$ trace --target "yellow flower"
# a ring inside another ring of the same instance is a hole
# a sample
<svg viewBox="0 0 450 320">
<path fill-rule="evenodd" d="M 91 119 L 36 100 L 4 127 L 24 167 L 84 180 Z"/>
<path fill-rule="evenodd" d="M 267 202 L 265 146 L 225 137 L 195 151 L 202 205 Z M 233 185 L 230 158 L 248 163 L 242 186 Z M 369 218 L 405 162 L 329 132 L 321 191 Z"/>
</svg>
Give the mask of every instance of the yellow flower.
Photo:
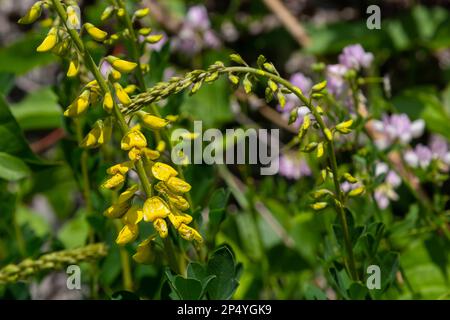
<svg viewBox="0 0 450 320">
<path fill-rule="evenodd" d="M 79 116 L 84 113 L 89 105 L 90 99 L 90 91 L 88 90 L 84 90 L 78 98 L 65 110 L 64 115 L 64 116 L 71 117 L 75 117 Z"/>
<path fill-rule="evenodd" d="M 141 158 L 141 149 L 134 147 L 128 152 L 128 155 L 129 159 L 133 161 L 137 160 Z"/>
<path fill-rule="evenodd" d="M 51 28 L 49 32 L 42 42 L 37 48 L 36 51 L 39 52 L 47 52 L 54 48 L 57 42 L 57 30 L 54 26 L 53 28 Z"/>
<path fill-rule="evenodd" d="M 134 126 L 136 127 L 131 128 L 129 132 L 125 134 L 121 141 L 121 148 L 124 150 L 129 150 L 133 148 L 134 147 L 139 148 L 143 148 L 147 146 L 147 141 L 145 137 L 141 131 L 139 126 Z"/>
<path fill-rule="evenodd" d="M 158 130 L 165 127 L 169 122 L 168 120 L 146 113 L 139 113 L 140 116 L 145 125 L 154 130 Z"/>
<path fill-rule="evenodd" d="M 102 187 L 109 189 L 115 188 L 116 187 L 123 183 L 125 181 L 125 177 L 124 175 L 120 173 L 117 173 L 111 177 L 103 183 Z"/>
<path fill-rule="evenodd" d="M 103 102 L 103 106 L 104 110 L 108 111 L 110 113 L 113 108 L 113 101 L 112 96 L 110 92 L 107 92 L 104 97 Z"/>
<path fill-rule="evenodd" d="M 137 86 L 133 84 L 131 84 L 127 85 L 124 89 L 124 91 L 128 94 L 132 94 L 137 90 Z"/>
<path fill-rule="evenodd" d="M 109 141 L 112 131 L 112 125 L 110 120 L 106 120 L 105 123 L 101 120 L 99 120 L 95 123 L 94 127 L 87 135 L 80 144 L 81 147 L 88 148 L 95 148 Z"/>
<path fill-rule="evenodd" d="M 134 206 L 130 208 L 122 218 L 122 222 L 127 225 L 137 225 L 143 218 L 143 214 L 142 210 L 139 210 L 138 207 Z"/>
<path fill-rule="evenodd" d="M 74 60 L 70 61 L 68 70 L 66 75 L 68 76 L 66 77 L 74 77 L 78 74 L 79 70 L 79 66 L 78 61 L 72 61 Z"/>
<path fill-rule="evenodd" d="M 318 210 L 316 211 L 321 210 L 327 207 L 328 205 L 328 203 L 326 202 L 317 202 L 311 205 L 312 209 L 316 210 Z"/>
<path fill-rule="evenodd" d="M 67 22 L 70 27 L 79 29 L 80 23 L 78 15 L 78 12 L 79 8 L 71 5 L 69 6 L 68 6 L 66 10 L 67 14 Z"/>
<path fill-rule="evenodd" d="M 342 122 L 337 125 L 336 126 L 336 130 L 344 134 L 350 133 L 351 131 L 350 127 L 352 126 L 353 122 L 353 121 L 351 118 L 350 120 L 343 122 Z"/>
<path fill-rule="evenodd" d="M 169 207 L 168 206 L 165 202 L 164 200 L 157 196 L 155 196 L 146 200 L 144 204 L 143 209 L 144 220 L 152 222 L 159 218 L 166 218 L 170 213 Z"/>
<path fill-rule="evenodd" d="M 148 238 L 139 244 L 136 250 L 136 252 L 133 256 L 134 261 L 141 264 L 151 264 L 153 263 L 155 259 L 155 255 L 153 254 L 154 236 Z"/>
<path fill-rule="evenodd" d="M 112 69 L 110 74 L 113 80 L 118 81 L 121 77 L 122 76 L 120 72 L 116 70 Z"/>
<path fill-rule="evenodd" d="M 166 181 L 171 177 L 178 175 L 178 172 L 170 166 L 164 163 L 160 162 L 156 162 L 152 167 L 151 169 L 152 173 L 156 179 L 164 181 Z"/>
<path fill-rule="evenodd" d="M 153 30 L 150 28 L 140 28 L 142 29 L 138 29 L 140 30 L 138 31 L 140 35 L 147 36 L 145 35 L 151 34 L 149 33 Z"/>
<path fill-rule="evenodd" d="M 333 137 L 331 131 L 327 128 L 325 128 L 324 131 L 325 137 L 326 135 L 327 140 L 332 141 L 333 139 Z"/>
<path fill-rule="evenodd" d="M 118 173 L 122 174 L 123 175 L 127 173 L 133 165 L 134 164 L 130 161 L 128 161 L 126 162 L 117 164 L 107 169 L 107 173 L 110 175 L 114 175 Z"/>
<path fill-rule="evenodd" d="M 361 187 L 358 187 L 350 191 L 348 194 L 350 197 L 355 197 L 361 195 L 365 190 L 364 186 L 359 186 Z"/>
<path fill-rule="evenodd" d="M 130 104 L 131 103 L 131 99 L 120 84 L 116 82 L 115 84 L 114 82 L 114 86 L 116 93 L 116 95 L 119 101 L 126 106 Z"/>
<path fill-rule="evenodd" d="M 157 145 L 156 150 L 161 153 L 165 151 L 166 145 L 165 141 L 161 140 L 160 140 Z"/>
<path fill-rule="evenodd" d="M 157 35 L 150 35 L 145 38 L 145 41 L 151 44 L 155 44 L 159 42 L 163 37 L 163 35 L 161 34 Z"/>
<path fill-rule="evenodd" d="M 155 160 L 159 158 L 160 157 L 160 153 L 158 151 L 147 148 L 143 148 L 142 151 L 149 160 Z"/>
<path fill-rule="evenodd" d="M 158 218 L 153 222 L 153 224 L 155 229 L 159 234 L 161 238 L 166 238 L 168 234 L 168 228 L 166 223 L 164 219 Z"/>
<path fill-rule="evenodd" d="M 93 24 L 89 23 L 85 23 L 84 26 L 89 35 L 93 38 L 98 41 L 103 41 L 107 36 L 107 32 L 104 31 L 94 26 Z"/>
<path fill-rule="evenodd" d="M 119 233 L 118 238 L 117 236 L 116 243 L 119 245 L 124 245 L 135 240 L 137 238 L 138 234 L 138 226 L 136 225 L 125 225 Z"/>
<path fill-rule="evenodd" d="M 30 24 L 36 21 L 40 16 L 42 11 L 42 7 L 41 7 L 43 3 L 42 1 L 38 1 L 32 5 L 26 14 L 26 15 L 19 19 L 18 22 L 20 24 Z"/>
<path fill-rule="evenodd" d="M 194 229 L 182 223 L 178 229 L 180 236 L 186 240 L 190 241 L 194 240 L 200 243 L 203 242 L 203 239 L 199 233 Z"/>
<path fill-rule="evenodd" d="M 124 60 L 118 58 L 113 56 L 108 56 L 106 59 L 111 65 L 113 68 L 123 73 L 128 73 L 132 71 L 136 68 L 137 64 L 137 63 Z"/>
<path fill-rule="evenodd" d="M 323 156 L 324 152 L 323 142 L 322 144 L 322 142 L 318 144 L 317 147 L 317 158 L 321 158 Z"/>
<path fill-rule="evenodd" d="M 165 183 L 163 182 L 158 182 L 155 186 L 155 190 L 167 197 L 170 203 L 174 205 L 177 209 L 184 211 L 188 209 L 189 209 L 190 206 L 188 201 L 182 196 L 176 194 L 169 190 Z"/>
<path fill-rule="evenodd" d="M 137 18 L 142 18 L 146 16 L 147 14 L 148 16 L 149 10 L 150 12 L 149 8 L 142 8 L 144 9 L 140 9 L 136 11 L 135 10 L 134 16 Z"/>
<path fill-rule="evenodd" d="M 176 193 L 184 193 L 189 192 L 191 188 L 190 184 L 181 179 L 180 179 L 176 177 L 170 177 L 166 182 L 166 183 L 170 190 Z"/>
<path fill-rule="evenodd" d="M 112 205 L 103 212 L 103 215 L 107 217 L 112 219 L 121 218 L 129 209 L 131 205 L 131 201 L 125 201 L 127 202 L 117 203 Z"/>
<path fill-rule="evenodd" d="M 133 197 L 135 193 L 139 188 L 140 187 L 136 184 L 134 185 L 133 185 L 119 195 L 117 202 L 120 203 L 125 202 L 129 200 Z"/>
<path fill-rule="evenodd" d="M 173 226 L 177 229 L 183 224 L 189 224 L 191 221 L 192 223 L 192 216 L 191 216 L 188 214 L 184 213 L 176 214 L 170 213 L 168 217 Z"/>
</svg>

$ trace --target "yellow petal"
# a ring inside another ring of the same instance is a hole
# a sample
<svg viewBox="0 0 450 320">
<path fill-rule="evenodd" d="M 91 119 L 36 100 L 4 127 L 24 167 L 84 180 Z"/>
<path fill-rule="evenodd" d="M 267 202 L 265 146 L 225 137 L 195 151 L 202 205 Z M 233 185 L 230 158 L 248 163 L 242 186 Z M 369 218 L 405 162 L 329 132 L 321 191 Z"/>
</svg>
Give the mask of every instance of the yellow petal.
<svg viewBox="0 0 450 320">
<path fill-rule="evenodd" d="M 109 218 L 115 219 L 117 218 L 121 218 L 129 209 L 131 205 L 131 202 L 127 201 L 129 202 L 125 202 L 114 204 L 108 208 L 103 212 L 103 215 Z"/>
<path fill-rule="evenodd" d="M 68 70 L 66 75 L 68 76 L 66 77 L 75 77 L 78 73 L 79 69 L 78 67 L 78 63 L 75 61 L 70 61 Z"/>
<path fill-rule="evenodd" d="M 166 218 L 170 213 L 170 211 L 168 206 L 165 202 L 164 200 L 157 196 L 155 196 L 146 200 L 143 207 L 144 220 L 152 222 L 159 218 Z"/>
<path fill-rule="evenodd" d="M 147 114 L 141 115 L 141 118 L 145 125 L 152 129 L 157 130 L 164 128 L 169 122 L 168 120 L 160 118 L 160 117 L 155 116 L 145 113 Z"/>
<path fill-rule="evenodd" d="M 140 243 L 136 249 L 136 253 L 133 256 L 134 261 L 141 264 L 152 264 L 155 260 L 155 256 L 153 252 L 154 240 L 154 236 L 152 236 Z"/>
<path fill-rule="evenodd" d="M 107 169 L 107 173 L 110 175 L 114 175 L 118 173 L 125 174 L 128 172 L 133 165 L 134 164 L 130 161 L 128 161 L 126 162 L 117 164 Z"/>
<path fill-rule="evenodd" d="M 43 1 L 39 1 L 34 4 L 31 7 L 26 14 L 26 15 L 19 19 L 18 22 L 20 24 L 30 24 L 36 21 L 40 16 L 42 11 L 42 6 L 41 8 L 42 2 Z"/>
<path fill-rule="evenodd" d="M 90 23 L 85 23 L 84 26 L 86 29 L 86 30 L 91 37 L 98 41 L 103 41 L 107 36 L 107 32 L 104 31 L 96 27 Z"/>
<path fill-rule="evenodd" d="M 116 243 L 120 245 L 124 245 L 135 240 L 137 238 L 138 234 L 138 226 L 136 225 L 125 225 L 120 232 L 116 240 Z"/>
<path fill-rule="evenodd" d="M 54 28 L 52 28 L 42 42 L 37 48 L 36 51 L 39 52 L 47 52 L 54 48 L 57 42 L 57 30 Z"/>
<path fill-rule="evenodd" d="M 103 102 L 103 106 L 104 110 L 105 110 L 109 112 L 113 109 L 113 101 L 112 96 L 110 92 L 107 92 L 104 97 Z"/>
<path fill-rule="evenodd" d="M 114 86 L 116 93 L 116 95 L 119 101 L 126 106 L 130 104 L 131 103 L 131 99 L 120 84 L 116 82 L 115 84 L 114 82 Z"/>
<path fill-rule="evenodd" d="M 85 90 L 64 112 L 64 116 L 71 117 L 75 117 L 79 116 L 84 113 L 87 109 L 89 105 L 90 92 L 89 90 Z"/>
<path fill-rule="evenodd" d="M 151 169 L 152 173 L 156 179 L 164 181 L 166 181 L 171 177 L 178 175 L 178 172 L 170 166 L 164 163 L 160 162 L 156 162 L 152 167 Z"/>
<path fill-rule="evenodd" d="M 158 218 L 153 223 L 155 229 L 159 234 L 161 238 L 166 238 L 168 234 L 168 228 L 166 223 L 164 219 Z"/>
<path fill-rule="evenodd" d="M 109 56 L 105 59 L 111 64 L 113 68 L 123 73 L 128 73 L 132 71 L 137 67 L 137 63 L 124 60 L 118 58 L 113 56 Z"/>
<path fill-rule="evenodd" d="M 170 190 L 176 193 L 184 193 L 189 192 L 191 188 L 190 184 L 181 179 L 180 179 L 176 177 L 170 177 L 166 182 L 166 183 Z"/>
<path fill-rule="evenodd" d="M 121 148 L 124 150 L 129 150 L 135 147 L 138 148 L 143 148 L 147 146 L 147 141 L 144 135 L 138 130 L 131 130 L 122 138 L 121 143 Z"/>
<path fill-rule="evenodd" d="M 162 41 L 163 35 L 161 34 L 157 35 L 150 35 L 145 38 L 145 41 L 151 44 L 155 44 L 159 42 L 161 39 Z"/>
<path fill-rule="evenodd" d="M 157 145 L 157 146 L 156 150 L 161 153 L 165 151 L 166 145 L 165 141 L 161 140 L 160 140 Z"/>
<path fill-rule="evenodd" d="M 190 241 L 195 240 L 200 243 L 203 242 L 203 239 L 199 233 L 194 229 L 184 224 L 180 224 L 182 225 L 178 228 L 179 235 L 186 240 Z"/>
<path fill-rule="evenodd" d="M 137 206 L 134 206 L 130 208 L 122 218 L 122 222 L 125 224 L 131 225 L 135 225 L 139 223 L 143 218 L 143 214 L 142 210 L 139 210 Z"/>
<path fill-rule="evenodd" d="M 141 151 L 141 149 L 134 147 L 128 152 L 128 156 L 130 160 L 134 161 L 140 159 L 142 154 Z"/>
<path fill-rule="evenodd" d="M 150 160 L 155 160 L 159 158 L 160 157 L 160 153 L 158 151 L 147 148 L 143 148 L 143 150 L 142 150 L 146 157 Z"/>
<path fill-rule="evenodd" d="M 118 173 L 116 174 L 108 179 L 108 180 L 104 182 L 102 186 L 105 188 L 110 189 L 117 187 L 125 181 L 125 176 L 120 173 Z"/>
<path fill-rule="evenodd" d="M 176 214 L 170 213 L 168 217 L 173 226 L 177 229 L 183 224 L 189 224 L 191 221 L 192 223 L 192 216 L 189 215 L 184 213 L 180 214 Z"/>
<path fill-rule="evenodd" d="M 129 200 L 133 197 L 135 193 L 139 188 L 140 187 L 136 184 L 135 184 L 120 194 L 117 200 L 117 203 L 120 203 L 125 202 Z"/>
</svg>

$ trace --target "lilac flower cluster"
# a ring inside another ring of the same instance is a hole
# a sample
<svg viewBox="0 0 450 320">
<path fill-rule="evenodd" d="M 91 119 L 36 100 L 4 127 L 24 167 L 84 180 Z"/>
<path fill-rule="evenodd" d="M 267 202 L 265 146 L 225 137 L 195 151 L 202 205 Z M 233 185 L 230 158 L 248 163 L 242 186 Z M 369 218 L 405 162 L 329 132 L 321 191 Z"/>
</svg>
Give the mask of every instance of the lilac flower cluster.
<svg viewBox="0 0 450 320">
<path fill-rule="evenodd" d="M 383 115 L 382 120 L 373 120 L 372 123 L 376 134 L 375 139 L 375 143 L 379 149 L 384 150 L 396 142 L 403 144 L 409 144 L 413 138 L 417 138 L 423 134 L 425 126 L 424 120 L 420 119 L 412 122 L 406 114 L 393 114 L 391 115 Z"/>
<path fill-rule="evenodd" d="M 390 203 L 390 201 L 395 201 L 399 199 L 398 195 L 395 191 L 395 187 L 396 188 L 401 185 L 401 179 L 394 171 L 390 170 L 387 164 L 381 162 L 376 165 L 375 172 L 375 176 L 379 176 L 386 173 L 386 176 L 383 183 L 376 188 L 374 192 L 374 197 L 377 204 L 380 209 L 386 209 Z"/>
<path fill-rule="evenodd" d="M 305 176 L 311 176 L 312 173 L 310 168 L 304 158 L 297 153 L 285 153 L 280 156 L 279 161 L 279 174 L 287 178 L 297 180 Z"/>
<path fill-rule="evenodd" d="M 405 162 L 410 166 L 414 168 L 419 168 L 425 169 L 429 167 L 433 160 L 437 161 L 440 166 L 444 171 L 448 171 L 448 167 L 450 164 L 450 153 L 448 144 L 445 139 L 437 135 L 433 135 L 430 140 L 429 146 L 419 144 L 413 149 L 411 149 L 405 152 L 404 157 Z"/>
<path fill-rule="evenodd" d="M 206 48 L 216 49 L 221 46 L 221 42 L 216 33 L 211 29 L 211 25 L 206 8 L 202 5 L 197 5 L 190 8 L 188 11 L 180 32 L 173 40 L 173 49 L 187 55 L 192 56 Z"/>
</svg>

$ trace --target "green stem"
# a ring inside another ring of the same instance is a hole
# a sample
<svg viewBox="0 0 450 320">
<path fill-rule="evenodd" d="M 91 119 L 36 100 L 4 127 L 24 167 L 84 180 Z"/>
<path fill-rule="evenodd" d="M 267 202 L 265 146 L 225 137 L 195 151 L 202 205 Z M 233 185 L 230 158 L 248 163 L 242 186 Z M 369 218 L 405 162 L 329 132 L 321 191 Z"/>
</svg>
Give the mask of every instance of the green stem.
<svg viewBox="0 0 450 320">
<path fill-rule="evenodd" d="M 133 289 L 133 282 L 129 255 L 125 247 L 121 246 L 120 245 L 119 250 L 119 251 L 122 269 L 122 279 L 124 287 L 125 290 L 132 291 Z M 119 221 L 117 220 L 114 221 L 117 232 L 121 232 L 120 231 L 122 227 Z"/>
</svg>

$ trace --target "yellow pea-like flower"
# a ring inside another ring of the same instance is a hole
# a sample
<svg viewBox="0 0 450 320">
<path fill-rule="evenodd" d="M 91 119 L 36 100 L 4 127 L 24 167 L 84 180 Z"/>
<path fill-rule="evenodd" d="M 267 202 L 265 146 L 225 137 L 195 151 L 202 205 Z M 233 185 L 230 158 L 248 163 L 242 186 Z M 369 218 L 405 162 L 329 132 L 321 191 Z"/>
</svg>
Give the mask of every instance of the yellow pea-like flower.
<svg viewBox="0 0 450 320">
<path fill-rule="evenodd" d="M 159 197 L 157 195 L 146 200 L 144 204 L 143 209 L 144 220 L 152 222 L 159 218 L 165 218 L 171 213 L 169 208 L 165 201 Z"/>
<path fill-rule="evenodd" d="M 104 96 L 103 103 L 103 107 L 105 111 L 111 112 L 113 108 L 113 100 L 112 96 L 110 92 L 107 92 Z"/>
<path fill-rule="evenodd" d="M 165 220 L 161 218 L 157 218 L 153 223 L 153 225 L 155 229 L 159 234 L 161 238 L 166 238 L 168 235 L 168 229 L 167 224 Z"/>
<path fill-rule="evenodd" d="M 117 81 L 120 80 L 120 79 L 122 75 L 120 72 L 114 69 L 112 69 L 110 73 L 111 76 L 113 80 Z"/>
<path fill-rule="evenodd" d="M 152 30 L 152 28 L 140 28 L 142 29 L 138 29 L 140 30 L 138 31 L 140 35 L 145 36 L 147 36 Z"/>
<path fill-rule="evenodd" d="M 116 187 L 120 185 L 125 181 L 125 177 L 124 175 L 120 173 L 117 173 L 111 177 L 102 184 L 103 189 L 104 188 L 111 189 Z"/>
<path fill-rule="evenodd" d="M 115 84 L 114 82 L 114 86 L 116 94 L 116 95 L 119 101 L 126 106 L 130 104 L 131 103 L 131 99 L 120 84 L 116 82 Z"/>
<path fill-rule="evenodd" d="M 137 63 L 117 58 L 117 57 L 112 56 L 108 56 L 106 59 L 111 65 L 113 68 L 123 73 L 128 73 L 132 71 L 137 67 Z"/>
<path fill-rule="evenodd" d="M 117 200 L 117 203 L 120 203 L 125 202 L 129 200 L 133 197 L 135 193 L 139 188 L 139 186 L 135 184 L 120 194 Z"/>
<path fill-rule="evenodd" d="M 189 209 L 190 205 L 188 201 L 182 196 L 174 193 L 170 190 L 168 188 L 165 183 L 161 181 L 162 182 L 158 182 L 155 186 L 155 190 L 164 195 L 175 208 L 184 211 L 188 209 Z"/>
<path fill-rule="evenodd" d="M 98 120 L 95 124 L 93 128 L 81 142 L 79 146 L 86 148 L 95 148 L 109 141 L 111 135 L 112 129 L 111 121 L 106 119 L 105 124 L 102 120 Z"/>
<path fill-rule="evenodd" d="M 134 161 L 140 159 L 142 154 L 141 149 L 134 147 L 128 152 L 128 156 L 130 160 Z"/>
<path fill-rule="evenodd" d="M 68 76 L 66 77 L 74 77 L 78 74 L 79 70 L 79 65 L 78 61 L 72 61 L 74 60 L 70 61 L 68 70 L 66 75 Z"/>
<path fill-rule="evenodd" d="M 191 216 L 188 214 L 183 213 L 179 214 L 176 214 L 170 213 L 168 217 L 175 229 L 178 229 L 182 224 L 186 224 L 186 225 L 192 222 L 192 216 Z"/>
<path fill-rule="evenodd" d="M 85 23 L 84 26 L 89 35 L 94 39 L 98 41 L 104 41 L 107 36 L 107 32 L 104 31 L 94 26 L 93 24 L 89 23 Z"/>
<path fill-rule="evenodd" d="M 87 109 L 89 105 L 90 99 L 90 91 L 88 90 L 84 90 L 80 96 L 65 110 L 64 115 L 64 116 L 71 117 L 75 117 L 79 116 L 84 113 Z"/>
<path fill-rule="evenodd" d="M 178 229 L 180 236 L 186 240 L 190 241 L 194 240 L 200 243 L 203 242 L 203 239 L 199 233 L 194 229 L 182 223 Z"/>
<path fill-rule="evenodd" d="M 136 225 L 130 225 L 126 224 L 119 233 L 118 238 L 117 236 L 116 243 L 119 245 L 124 245 L 133 241 L 137 238 L 138 234 L 138 226 Z"/>
<path fill-rule="evenodd" d="M 353 120 L 351 119 L 341 123 L 337 124 L 335 129 L 344 134 L 350 133 L 351 131 L 350 127 L 352 126 L 353 122 Z"/>
<path fill-rule="evenodd" d="M 71 5 L 66 8 L 67 15 L 67 23 L 70 27 L 79 29 L 80 25 L 80 21 L 78 16 L 78 12 L 79 8 L 76 8 L 76 7 Z"/>
<path fill-rule="evenodd" d="M 315 211 L 321 210 L 327 207 L 328 205 L 328 203 L 326 202 L 317 202 L 311 205 L 312 209 L 317 210 Z"/>
<path fill-rule="evenodd" d="M 37 48 L 36 51 L 39 52 L 47 52 L 53 49 L 57 43 L 57 30 L 54 26 L 53 28 L 51 28 L 49 32 L 42 42 Z"/>
<path fill-rule="evenodd" d="M 147 141 L 144 135 L 140 130 L 140 126 L 137 126 L 132 128 L 129 132 L 125 134 L 121 141 L 121 149 L 126 150 L 130 150 L 135 147 L 141 149 L 139 148 L 143 148 L 147 146 Z"/>
<path fill-rule="evenodd" d="M 183 180 L 176 177 L 171 177 L 165 182 L 171 191 L 172 191 L 176 193 L 185 193 L 190 191 L 191 187 L 191 185 Z"/>
<path fill-rule="evenodd" d="M 153 176 L 157 179 L 162 181 L 166 181 L 171 177 L 178 175 L 178 173 L 175 169 L 168 165 L 164 163 L 160 162 L 156 162 L 152 167 L 151 169 Z"/>
<path fill-rule="evenodd" d="M 131 84 L 127 85 L 124 89 L 124 91 L 128 94 L 132 94 L 137 90 L 137 86 L 133 84 Z"/>
<path fill-rule="evenodd" d="M 155 44 L 162 40 L 163 36 L 164 35 L 160 34 L 158 35 L 150 35 L 145 38 L 145 41 L 151 44 Z"/>
<path fill-rule="evenodd" d="M 104 216 L 109 218 L 114 219 L 120 218 L 125 215 L 125 213 L 129 210 L 131 206 L 131 202 L 127 201 L 128 202 L 117 203 L 112 205 L 103 212 Z"/>
<path fill-rule="evenodd" d="M 355 197 L 361 195 L 365 190 L 364 186 L 359 186 L 361 187 L 358 187 L 350 191 L 348 194 L 350 197 Z"/>
<path fill-rule="evenodd" d="M 168 120 L 146 113 L 141 113 L 140 116 L 144 124 L 150 128 L 154 130 L 158 130 L 164 128 L 169 122 Z"/>
<path fill-rule="evenodd" d="M 140 9 L 136 11 L 135 10 L 134 16 L 137 18 L 142 18 L 146 16 L 150 12 L 149 8 L 142 8 L 144 9 Z"/>
<path fill-rule="evenodd" d="M 34 22 L 40 17 L 42 10 L 42 6 L 43 2 L 41 1 L 39 1 L 37 2 L 31 6 L 27 13 L 21 18 L 18 21 L 19 24 L 30 24 Z"/>
<path fill-rule="evenodd" d="M 155 259 L 155 255 L 153 253 L 154 236 L 148 238 L 139 244 L 136 249 L 136 252 L 133 256 L 133 260 L 141 264 L 151 264 L 153 263 Z"/>
<path fill-rule="evenodd" d="M 147 148 L 143 148 L 142 151 L 145 156 L 150 160 L 155 160 L 159 158 L 160 157 L 160 153 L 158 151 Z"/>
<path fill-rule="evenodd" d="M 122 222 L 125 224 L 130 225 L 137 225 L 143 218 L 143 214 L 142 210 L 139 210 L 137 206 L 133 206 L 128 210 L 122 218 Z"/>
<path fill-rule="evenodd" d="M 132 168 L 133 164 L 131 161 L 127 161 L 127 162 L 117 164 L 107 169 L 107 173 L 110 175 L 114 175 L 118 173 L 124 175 Z"/>
</svg>

